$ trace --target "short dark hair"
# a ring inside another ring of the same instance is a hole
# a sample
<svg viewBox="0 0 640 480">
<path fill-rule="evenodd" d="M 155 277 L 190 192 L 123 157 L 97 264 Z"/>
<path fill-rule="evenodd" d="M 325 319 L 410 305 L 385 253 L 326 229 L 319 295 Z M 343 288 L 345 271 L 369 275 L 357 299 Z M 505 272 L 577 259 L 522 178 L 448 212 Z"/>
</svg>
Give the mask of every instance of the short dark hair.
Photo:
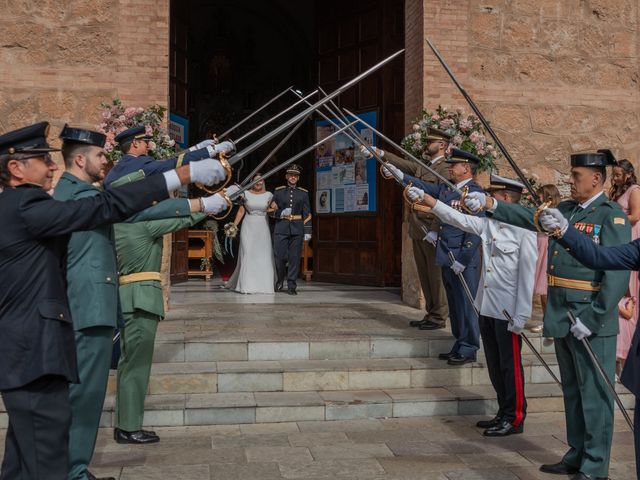
<svg viewBox="0 0 640 480">
<path fill-rule="evenodd" d="M 73 160 L 76 155 L 86 155 L 87 151 L 92 146 L 84 143 L 70 141 L 64 141 L 62 147 L 61 152 L 63 157 L 66 169 L 73 166 Z"/>
<path fill-rule="evenodd" d="M 479 166 L 478 164 L 472 162 L 468 162 L 468 164 L 470 167 L 473 176 L 474 174 L 474 177 L 477 173 Z"/>
<path fill-rule="evenodd" d="M 522 197 L 522 192 L 518 192 L 511 190 L 505 190 L 505 194 L 507 194 L 511 200 L 512 203 L 519 203 Z"/>
<path fill-rule="evenodd" d="M 8 163 L 12 160 L 16 160 L 20 161 L 35 157 L 37 155 L 31 154 L 27 154 L 16 153 L 12 154 L 4 154 L 0 155 L 0 187 L 4 187 L 8 186 L 11 177 L 7 167 Z"/>
<path fill-rule="evenodd" d="M 591 168 L 595 171 L 601 174 L 602 178 L 602 181 L 603 185 L 606 181 L 607 175 L 606 167 L 588 167 Z"/>
<path fill-rule="evenodd" d="M 132 145 L 133 141 L 133 139 L 131 139 L 131 140 L 120 143 L 120 148 L 123 153 L 126 154 L 128 153 Z"/>
</svg>

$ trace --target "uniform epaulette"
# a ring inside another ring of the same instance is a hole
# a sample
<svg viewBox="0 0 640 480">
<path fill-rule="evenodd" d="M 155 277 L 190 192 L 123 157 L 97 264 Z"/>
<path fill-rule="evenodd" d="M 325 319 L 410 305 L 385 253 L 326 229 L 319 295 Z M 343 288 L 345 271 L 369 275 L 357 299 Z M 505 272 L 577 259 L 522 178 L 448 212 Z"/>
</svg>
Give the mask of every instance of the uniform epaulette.
<svg viewBox="0 0 640 480">
<path fill-rule="evenodd" d="M 298 187 L 298 189 L 304 192 L 308 193 L 308 190 L 304 188 L 300 187 Z"/>
<path fill-rule="evenodd" d="M 285 186 L 279 186 L 274 190 L 279 190 L 284 189 L 287 187 Z"/>
</svg>

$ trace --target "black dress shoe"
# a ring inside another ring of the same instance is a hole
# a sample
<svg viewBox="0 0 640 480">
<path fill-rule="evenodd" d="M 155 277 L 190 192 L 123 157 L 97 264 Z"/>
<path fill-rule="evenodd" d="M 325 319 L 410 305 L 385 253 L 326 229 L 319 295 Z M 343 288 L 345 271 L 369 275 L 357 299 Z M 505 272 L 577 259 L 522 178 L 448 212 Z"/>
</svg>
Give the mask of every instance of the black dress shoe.
<svg viewBox="0 0 640 480">
<path fill-rule="evenodd" d="M 297 295 L 297 292 L 295 288 L 288 288 L 287 294 L 288 293 L 290 295 Z"/>
<path fill-rule="evenodd" d="M 573 480 L 609 480 L 609 477 L 596 477 L 586 474 L 582 472 L 579 472 L 575 477 L 574 475 Z"/>
<path fill-rule="evenodd" d="M 476 426 L 483 429 L 487 429 L 492 428 L 498 425 L 502 422 L 501 417 L 497 416 L 490 420 L 483 420 L 476 422 Z"/>
<path fill-rule="evenodd" d="M 555 464 L 544 464 L 540 466 L 539 470 L 545 473 L 561 475 L 569 475 L 579 473 L 578 468 L 572 467 L 562 462 L 559 462 Z"/>
<path fill-rule="evenodd" d="M 114 431 L 114 438 L 117 443 L 124 444 L 145 444 L 156 443 L 160 440 L 158 436 L 142 430 L 132 432 L 128 432 L 117 428 Z"/>
<path fill-rule="evenodd" d="M 460 354 L 456 354 L 452 356 L 447 360 L 448 365 L 458 366 L 463 365 L 467 363 L 471 363 L 475 361 L 475 359 L 468 357 L 466 357 Z"/>
<path fill-rule="evenodd" d="M 502 437 L 514 434 L 519 434 L 523 432 L 523 424 L 516 426 L 512 425 L 512 423 L 506 420 L 504 420 L 497 425 L 484 431 L 482 435 L 489 437 Z"/>
<path fill-rule="evenodd" d="M 417 327 L 421 330 L 433 330 L 445 328 L 445 325 L 443 325 L 427 320 L 422 324 Z"/>
<path fill-rule="evenodd" d="M 90 472 L 89 471 L 85 471 L 86 475 L 89 480 L 116 480 L 115 477 L 97 477 Z"/>
<path fill-rule="evenodd" d="M 277 281 L 275 285 L 275 291 L 279 292 L 283 290 L 284 281 Z"/>
<path fill-rule="evenodd" d="M 445 353 L 442 353 L 438 355 L 438 359 L 443 360 L 448 360 L 454 356 L 458 355 L 457 354 L 453 352 L 449 352 Z"/>
<path fill-rule="evenodd" d="M 409 325 L 412 327 L 418 327 L 423 324 L 424 324 L 429 321 L 425 318 L 426 319 L 418 320 L 413 320 L 409 322 Z"/>
</svg>

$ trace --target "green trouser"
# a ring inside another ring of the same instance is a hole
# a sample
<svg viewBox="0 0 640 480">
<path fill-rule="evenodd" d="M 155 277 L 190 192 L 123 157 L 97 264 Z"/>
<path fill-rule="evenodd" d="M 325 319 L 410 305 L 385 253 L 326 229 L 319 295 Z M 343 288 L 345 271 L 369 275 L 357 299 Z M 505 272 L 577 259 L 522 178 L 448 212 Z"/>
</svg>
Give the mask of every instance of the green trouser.
<svg viewBox="0 0 640 480">
<path fill-rule="evenodd" d="M 584 345 L 571 334 L 563 338 L 556 338 L 555 348 L 560 371 L 563 390 L 568 444 L 570 448 L 562 460 L 567 465 L 577 468 L 583 473 L 596 477 L 607 477 L 609 468 L 614 416 L 613 406 L 614 400 L 601 376 L 593 365 Z M 616 336 L 599 337 L 595 336 L 589 339 L 592 348 L 612 383 L 614 379 L 616 352 Z"/>
<path fill-rule="evenodd" d="M 124 326 L 121 330 L 121 355 L 118 367 L 116 403 L 116 427 L 128 432 L 138 431 L 142 429 L 144 414 L 144 401 L 148 386 L 156 333 L 159 319 L 158 315 L 140 310 L 134 312 L 123 313 Z"/>
<path fill-rule="evenodd" d="M 69 480 L 88 480 L 87 471 L 93 455 L 107 387 L 112 350 L 112 340 L 114 331 L 112 327 L 97 326 L 84 329 L 75 332 L 75 339 L 80 383 L 69 385 L 69 395 L 71 407 L 72 419 L 69 437 Z"/>
</svg>

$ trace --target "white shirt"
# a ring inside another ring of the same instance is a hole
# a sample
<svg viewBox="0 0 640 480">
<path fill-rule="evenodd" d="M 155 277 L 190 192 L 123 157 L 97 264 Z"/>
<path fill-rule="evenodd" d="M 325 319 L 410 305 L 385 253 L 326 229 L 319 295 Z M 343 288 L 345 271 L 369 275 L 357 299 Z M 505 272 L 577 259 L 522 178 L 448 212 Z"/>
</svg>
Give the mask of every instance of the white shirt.
<svg viewBox="0 0 640 480">
<path fill-rule="evenodd" d="M 456 188 L 461 190 L 464 186 L 472 180 L 472 178 L 468 178 L 456 184 Z"/>
<path fill-rule="evenodd" d="M 605 192 L 601 191 L 597 193 L 592 197 L 583 203 L 582 202 L 579 206 L 584 209 L 588 208 L 588 206 L 596 200 L 599 196 L 605 194 L 603 193 Z"/>
<path fill-rule="evenodd" d="M 536 263 L 538 255 L 536 233 L 485 217 L 466 215 L 439 201 L 431 211 L 443 221 L 466 232 L 480 236 L 482 240 L 482 270 L 474 304 L 481 315 L 498 319 L 507 320 L 502 312 L 504 308 L 513 317 L 515 324 L 521 327 L 531 316 Z"/>
<path fill-rule="evenodd" d="M 430 161 L 430 164 L 433 165 L 438 162 L 445 157 L 442 155 L 435 158 Z"/>
</svg>

